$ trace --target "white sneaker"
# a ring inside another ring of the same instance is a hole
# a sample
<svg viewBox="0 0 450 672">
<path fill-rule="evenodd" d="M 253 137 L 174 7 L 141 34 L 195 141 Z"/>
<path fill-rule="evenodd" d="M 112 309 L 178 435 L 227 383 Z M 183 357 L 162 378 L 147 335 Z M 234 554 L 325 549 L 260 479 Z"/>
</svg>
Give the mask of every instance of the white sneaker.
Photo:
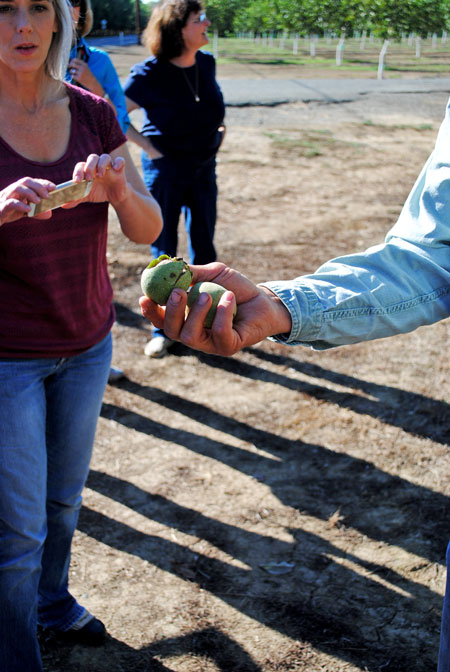
<svg viewBox="0 0 450 672">
<path fill-rule="evenodd" d="M 108 383 L 112 384 L 124 378 L 125 376 L 124 372 L 121 369 L 114 367 L 111 366 L 109 375 L 108 379 Z"/>
<path fill-rule="evenodd" d="M 160 358 L 164 357 L 167 353 L 169 348 L 174 342 L 174 341 L 161 335 L 157 335 L 152 338 L 146 345 L 144 351 L 145 355 L 151 358 Z"/>
</svg>

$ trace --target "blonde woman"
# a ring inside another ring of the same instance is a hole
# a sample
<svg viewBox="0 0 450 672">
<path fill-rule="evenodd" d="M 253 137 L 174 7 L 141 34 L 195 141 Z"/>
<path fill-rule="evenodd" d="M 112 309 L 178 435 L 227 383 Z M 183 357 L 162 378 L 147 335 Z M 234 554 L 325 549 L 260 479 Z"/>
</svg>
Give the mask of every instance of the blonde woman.
<svg viewBox="0 0 450 672">
<path fill-rule="evenodd" d="M 72 41 L 73 18 L 67 0 L 3 0 L 0 4 L 0 603 L 0 669 L 4 672 L 42 672 L 36 627 L 68 641 L 98 644 L 105 638 L 105 626 L 74 599 L 67 588 L 71 543 L 81 505 L 81 495 L 88 472 L 96 426 L 111 360 L 111 327 L 115 318 L 106 260 L 108 203 L 115 209 L 124 235 L 138 243 L 151 243 L 161 231 L 160 209 L 143 183 L 128 153 L 126 140 L 109 103 L 63 81 Z M 53 192 L 56 184 L 70 180 L 91 182 L 90 193 L 62 208 L 32 216 L 32 207 Z"/>
</svg>

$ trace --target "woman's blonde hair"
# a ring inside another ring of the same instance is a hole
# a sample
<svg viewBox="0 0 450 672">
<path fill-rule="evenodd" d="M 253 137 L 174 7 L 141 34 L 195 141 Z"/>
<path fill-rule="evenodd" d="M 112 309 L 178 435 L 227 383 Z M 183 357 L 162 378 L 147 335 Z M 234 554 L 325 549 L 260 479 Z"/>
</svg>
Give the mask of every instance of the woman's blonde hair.
<svg viewBox="0 0 450 672">
<path fill-rule="evenodd" d="M 47 73 L 53 78 L 63 80 L 65 76 L 74 34 L 73 16 L 72 15 L 71 6 L 67 0 L 53 0 L 57 30 L 54 34 L 47 56 L 45 65 Z"/>
<path fill-rule="evenodd" d="M 92 29 L 93 25 L 93 13 L 90 0 L 80 0 L 80 14 L 76 29 L 79 36 L 83 37 L 89 34 Z"/>
<path fill-rule="evenodd" d="M 182 30 L 186 25 L 188 17 L 192 13 L 197 13 L 203 10 L 203 6 L 199 0 L 163 0 L 154 7 L 148 23 L 143 33 L 143 42 L 150 52 L 159 58 L 167 59 L 168 60 L 181 55 L 185 46 L 182 34 Z"/>
</svg>

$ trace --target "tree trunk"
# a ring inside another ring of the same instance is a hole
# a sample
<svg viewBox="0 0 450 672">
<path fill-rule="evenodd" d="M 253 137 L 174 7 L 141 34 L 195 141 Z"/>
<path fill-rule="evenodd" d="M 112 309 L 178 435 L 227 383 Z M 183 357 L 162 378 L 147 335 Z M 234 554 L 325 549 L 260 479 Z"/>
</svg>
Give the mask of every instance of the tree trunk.
<svg viewBox="0 0 450 672">
<path fill-rule="evenodd" d="M 384 42 L 379 55 L 377 80 L 381 80 L 383 78 L 384 62 L 386 52 L 389 44 L 389 40 L 384 40 Z"/>
<path fill-rule="evenodd" d="M 342 64 L 342 56 L 344 49 L 345 40 L 345 36 L 342 36 L 339 41 L 336 50 L 336 65 L 339 66 Z"/>
</svg>

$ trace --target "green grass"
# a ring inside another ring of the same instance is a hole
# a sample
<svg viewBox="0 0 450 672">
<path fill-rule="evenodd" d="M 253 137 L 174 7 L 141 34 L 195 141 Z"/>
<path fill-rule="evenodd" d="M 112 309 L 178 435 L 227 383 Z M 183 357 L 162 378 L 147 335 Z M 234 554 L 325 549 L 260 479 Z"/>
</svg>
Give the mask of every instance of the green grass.
<svg viewBox="0 0 450 672">
<path fill-rule="evenodd" d="M 384 128 L 387 130 L 414 130 L 418 132 L 428 131 L 433 130 L 432 124 L 426 123 L 420 124 L 414 125 L 416 124 L 384 124 L 376 123 L 369 119 L 364 121 L 363 124 L 364 126 L 380 128 Z"/>
<path fill-rule="evenodd" d="M 312 158 L 326 154 L 333 150 L 344 147 L 359 150 L 362 146 L 360 143 L 343 141 L 335 138 L 330 130 L 322 129 L 316 129 L 304 130 L 292 129 L 288 130 L 284 129 L 279 131 L 267 131 L 264 133 L 272 142 L 272 146 L 275 150 L 280 149 L 294 153 L 301 157 Z"/>
<path fill-rule="evenodd" d="M 347 39 L 342 54 L 342 66 L 336 65 L 336 47 L 339 41 L 322 38 L 316 41 L 315 57 L 310 56 L 309 42 L 302 37 L 298 43 L 298 54 L 293 54 L 293 39 L 285 39 L 283 50 L 280 46 L 280 39 L 274 38 L 272 47 L 267 43 L 257 42 L 253 40 L 230 37 L 218 39 L 217 48 L 218 64 L 245 63 L 270 67 L 291 66 L 301 66 L 311 68 L 326 68 L 359 72 L 372 72 L 377 70 L 379 54 L 382 44 L 380 40 L 366 41 L 364 50 L 361 50 L 361 41 L 353 38 Z M 389 44 L 385 59 L 385 71 L 393 75 L 407 73 L 422 74 L 426 76 L 450 74 L 450 38 L 445 43 L 438 39 L 435 49 L 431 40 L 421 40 L 421 58 L 416 57 L 415 44 L 409 45 L 406 40 L 400 43 L 393 42 Z"/>
</svg>

